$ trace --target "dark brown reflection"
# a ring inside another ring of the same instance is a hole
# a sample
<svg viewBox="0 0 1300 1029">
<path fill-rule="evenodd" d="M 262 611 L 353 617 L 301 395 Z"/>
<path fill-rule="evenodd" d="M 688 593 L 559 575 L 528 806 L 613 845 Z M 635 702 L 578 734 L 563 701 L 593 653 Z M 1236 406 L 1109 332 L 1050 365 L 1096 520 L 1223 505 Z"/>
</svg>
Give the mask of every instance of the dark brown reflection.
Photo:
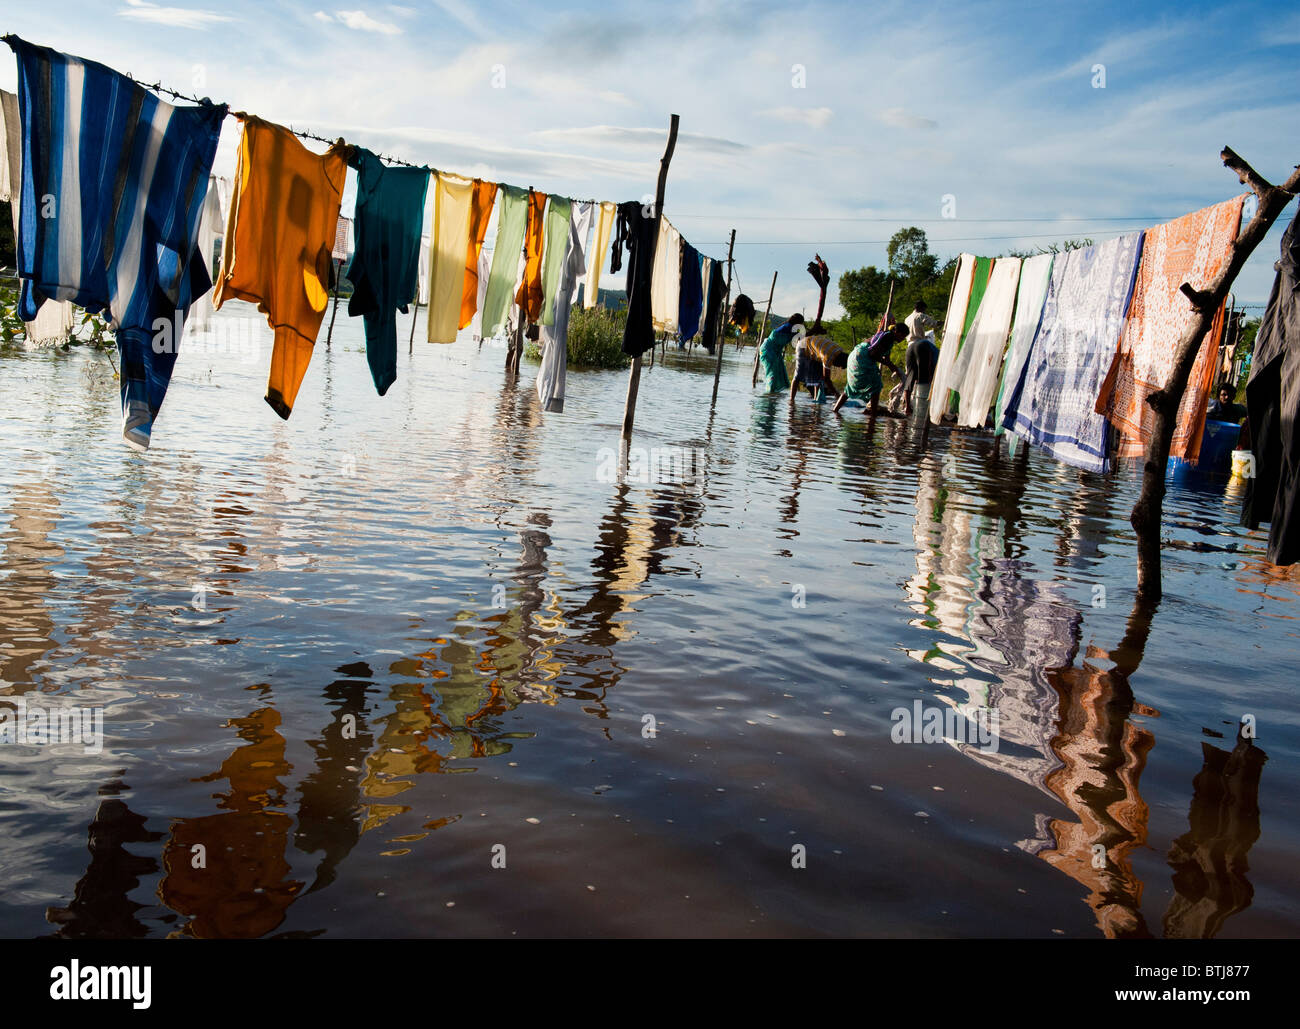
<svg viewBox="0 0 1300 1029">
<path fill-rule="evenodd" d="M 335 680 L 325 687 L 323 696 L 331 717 L 317 738 L 306 741 L 315 754 L 313 771 L 300 784 L 295 845 L 304 854 L 322 854 L 310 892 L 326 887 L 334 881 L 339 866 L 360 838 L 361 769 L 375 742 L 366 722 L 366 696 L 371 669 L 363 663 L 340 667 L 338 671 L 358 677 Z"/>
<path fill-rule="evenodd" d="M 278 730 L 282 718 L 275 709 L 263 706 L 246 717 L 230 720 L 245 744 L 236 748 L 217 771 L 193 781 L 229 783 L 227 792 L 215 794 L 221 813 L 173 820 L 163 852 L 164 875 L 157 893 L 164 904 L 191 919 L 173 934 L 201 938 L 257 938 L 276 928 L 304 884 L 288 877 L 291 870 L 286 858 L 293 817 L 279 809 L 285 803 L 285 788 L 279 779 L 293 770 L 285 758 L 285 740 Z M 197 846 L 202 848 L 207 867 L 197 867 Z"/>
<path fill-rule="evenodd" d="M 1193 796 L 1189 813 L 1190 830 L 1175 840 L 1168 854 L 1175 893 L 1163 917 L 1165 937 L 1209 939 L 1217 935 L 1228 917 L 1250 906 L 1254 890 L 1248 879 L 1248 852 L 1260 834 L 1259 783 L 1267 756 L 1248 739 L 1239 738 L 1232 752 L 1202 742 L 1203 768 L 1193 781 Z"/>
<path fill-rule="evenodd" d="M 127 844 L 156 843 L 163 834 L 145 830 L 146 818 L 131 811 L 126 803 L 114 796 L 102 800 L 88 830 L 88 847 L 91 857 L 86 871 L 75 887 L 73 897 L 66 907 L 52 907 L 46 910 L 46 920 L 57 926 L 54 937 L 72 939 L 103 938 L 107 939 L 142 938 L 150 931 L 135 915 L 144 906 L 129 900 L 129 894 L 139 887 L 141 879 L 158 871 L 158 863 L 153 857 L 133 854 L 126 849 Z M 101 787 L 100 794 L 115 794 L 124 788 L 119 780 Z"/>
<path fill-rule="evenodd" d="M 59 586 L 53 566 L 65 556 L 64 550 L 48 538 L 57 524 L 60 507 L 58 498 L 45 482 L 38 481 L 21 485 L 14 490 L 10 507 L 11 519 L 3 531 L 4 546 L 2 567 L 6 572 L 0 592 L 0 681 L 14 684 L 16 693 L 26 692 L 36 686 L 37 667 L 45 656 L 57 646 L 53 641 L 54 623 L 48 601 Z"/>
</svg>

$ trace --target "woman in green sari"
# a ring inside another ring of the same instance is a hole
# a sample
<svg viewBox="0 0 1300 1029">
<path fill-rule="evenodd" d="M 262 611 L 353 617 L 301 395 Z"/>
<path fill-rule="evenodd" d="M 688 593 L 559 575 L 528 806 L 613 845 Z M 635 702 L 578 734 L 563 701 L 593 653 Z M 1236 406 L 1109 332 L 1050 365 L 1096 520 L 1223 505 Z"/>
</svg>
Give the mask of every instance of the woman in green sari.
<svg viewBox="0 0 1300 1029">
<path fill-rule="evenodd" d="M 802 314 L 795 314 L 787 321 L 773 330 L 760 346 L 759 357 L 768 392 L 783 392 L 789 388 L 789 381 L 785 366 L 784 349 L 792 343 L 797 333 L 802 334 L 804 322 Z"/>
</svg>

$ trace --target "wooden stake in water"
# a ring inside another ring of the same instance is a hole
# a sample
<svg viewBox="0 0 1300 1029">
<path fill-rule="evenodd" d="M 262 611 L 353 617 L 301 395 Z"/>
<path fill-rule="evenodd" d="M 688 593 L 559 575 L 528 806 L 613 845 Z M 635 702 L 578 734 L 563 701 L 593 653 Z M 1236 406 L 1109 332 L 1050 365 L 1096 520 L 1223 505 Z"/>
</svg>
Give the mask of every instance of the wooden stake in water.
<svg viewBox="0 0 1300 1029">
<path fill-rule="evenodd" d="M 334 286 L 333 306 L 330 323 L 327 332 L 326 346 L 329 350 L 332 337 L 332 331 L 336 317 L 339 298 L 339 286 L 341 278 L 341 270 L 343 262 L 340 260 L 335 262 L 336 272 Z"/>
<path fill-rule="evenodd" d="M 756 386 L 759 367 L 759 351 L 766 336 L 766 328 L 770 315 L 774 294 L 775 283 L 777 278 L 777 272 L 774 271 L 769 297 L 756 342 L 751 387 Z"/>
<path fill-rule="evenodd" d="M 625 465 L 634 424 L 635 412 L 641 369 L 641 354 L 634 356 L 630 370 L 621 439 L 620 466 Z M 661 165 L 657 185 L 655 207 L 656 229 L 663 210 L 667 173 L 675 147 L 680 117 L 674 113 L 671 117 L 669 136 L 665 152 L 661 160 Z"/>
<path fill-rule="evenodd" d="M 717 327 L 715 338 L 717 349 L 715 367 L 715 376 L 711 403 L 716 405 L 724 343 L 723 337 L 729 320 L 729 312 L 735 232 L 732 228 L 730 235 L 727 262 L 727 278 L 726 293 L 720 309 L 720 323 Z"/>
</svg>

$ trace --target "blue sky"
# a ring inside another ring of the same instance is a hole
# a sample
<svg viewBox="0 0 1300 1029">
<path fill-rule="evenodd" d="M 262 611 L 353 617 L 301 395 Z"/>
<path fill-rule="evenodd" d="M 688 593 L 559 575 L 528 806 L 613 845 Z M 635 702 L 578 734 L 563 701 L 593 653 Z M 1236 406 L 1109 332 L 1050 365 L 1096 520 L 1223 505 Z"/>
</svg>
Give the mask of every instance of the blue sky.
<svg viewBox="0 0 1300 1029">
<path fill-rule="evenodd" d="M 739 284 L 761 304 L 778 270 L 776 307 L 783 313 L 815 303 L 816 287 L 804 269 L 816 250 L 832 268 L 831 313 L 838 312 L 834 284 L 844 269 L 885 263 L 885 241 L 901 225 L 922 225 L 939 254 L 994 253 L 1072 236 L 1109 237 L 1225 199 L 1243 190 L 1217 159 L 1226 143 L 1276 182 L 1300 160 L 1300 9 L 1293 3 L 882 3 L 581 3 L 533 5 L 440 0 L 393 5 L 347 0 L 344 4 L 121 0 L 44 0 L 5 11 L 3 30 L 274 119 L 439 167 L 582 198 L 622 200 L 652 192 L 670 112 L 682 118 L 664 209 L 686 238 L 714 257 L 724 256 L 727 231 L 736 227 Z M 1295 213 L 1293 203 L 1237 281 L 1238 299 L 1263 306 L 1271 285 L 1282 225 Z M 238 123 L 227 121 L 217 171 L 233 170 Z M 14 66 L 0 61 L 0 87 L 14 89 Z M 944 197 L 952 196 L 956 218 L 942 218 Z"/>
</svg>

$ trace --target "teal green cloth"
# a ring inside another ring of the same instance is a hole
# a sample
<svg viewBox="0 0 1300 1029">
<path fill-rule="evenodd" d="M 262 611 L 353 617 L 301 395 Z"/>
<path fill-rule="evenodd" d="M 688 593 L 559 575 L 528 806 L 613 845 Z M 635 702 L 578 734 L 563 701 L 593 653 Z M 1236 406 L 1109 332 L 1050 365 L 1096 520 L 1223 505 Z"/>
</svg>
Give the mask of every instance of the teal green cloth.
<svg viewBox="0 0 1300 1029">
<path fill-rule="evenodd" d="M 501 331 L 512 296 L 518 269 L 526 223 L 528 199 L 528 190 L 503 184 L 498 205 L 498 225 L 491 266 L 484 299 L 481 324 L 481 336 L 494 337 Z"/>
<path fill-rule="evenodd" d="M 790 338 L 789 331 L 778 335 L 782 331 L 778 329 L 773 331 L 761 345 L 759 354 L 761 367 L 766 381 L 768 392 L 781 392 L 789 389 L 789 381 L 784 359 L 784 352 Z"/>
<path fill-rule="evenodd" d="M 544 227 L 542 265 L 541 272 L 543 294 L 541 320 L 540 324 L 550 326 L 554 325 L 555 311 L 555 302 L 568 243 L 572 202 L 568 199 L 553 195 L 549 197 Z"/>
<path fill-rule="evenodd" d="M 845 393 L 847 398 L 867 402 L 880 394 L 883 388 L 883 382 L 877 362 L 869 353 L 869 340 L 858 344 L 849 355 L 846 367 L 846 382 Z"/>
</svg>

